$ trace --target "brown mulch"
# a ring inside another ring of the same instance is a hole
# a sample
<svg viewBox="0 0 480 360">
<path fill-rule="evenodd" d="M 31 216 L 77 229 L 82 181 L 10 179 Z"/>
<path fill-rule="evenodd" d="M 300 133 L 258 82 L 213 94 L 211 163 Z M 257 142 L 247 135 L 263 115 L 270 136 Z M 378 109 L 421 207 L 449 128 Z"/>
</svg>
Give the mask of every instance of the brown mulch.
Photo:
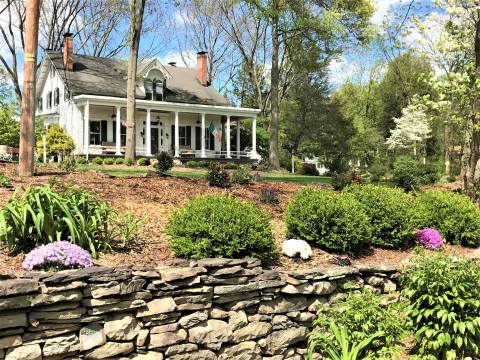
<svg viewBox="0 0 480 360">
<path fill-rule="evenodd" d="M 246 186 L 233 186 L 228 189 L 210 188 L 204 179 L 189 179 L 153 176 L 121 177 L 112 177 L 100 172 L 92 171 L 67 174 L 56 169 L 46 167 L 38 169 L 38 175 L 30 179 L 17 177 L 15 166 L 7 164 L 0 163 L 0 172 L 9 176 L 16 190 L 22 192 L 28 185 L 42 185 L 58 182 L 75 184 L 95 192 L 121 212 L 131 212 L 135 217 L 143 220 L 139 233 L 139 241 L 133 248 L 126 251 L 118 251 L 101 255 L 97 263 L 109 265 L 128 265 L 128 264 L 157 266 L 173 260 L 168 237 L 162 233 L 171 212 L 196 195 L 219 193 L 229 194 L 254 203 L 269 213 L 277 245 L 279 249 L 286 233 L 285 225 L 283 221 L 284 211 L 292 196 L 305 185 L 290 183 L 257 183 Z M 353 264 L 386 265 L 395 265 L 408 261 L 411 252 L 376 249 L 371 249 L 353 260 Z M 314 249 L 314 257 L 309 261 L 294 260 L 281 256 L 277 269 L 296 269 L 316 267 L 333 266 L 330 262 L 332 255 L 318 249 Z M 21 264 L 25 254 L 11 255 L 4 249 L 0 249 L 0 274 L 22 272 Z M 270 188 L 278 191 L 280 203 L 276 205 L 263 204 L 260 200 L 260 192 L 261 188 Z M 476 254 L 475 250 L 458 247 L 450 247 L 449 251 L 462 255 Z M 0 188 L 0 206 L 4 205 L 12 194 L 12 190 Z"/>
</svg>

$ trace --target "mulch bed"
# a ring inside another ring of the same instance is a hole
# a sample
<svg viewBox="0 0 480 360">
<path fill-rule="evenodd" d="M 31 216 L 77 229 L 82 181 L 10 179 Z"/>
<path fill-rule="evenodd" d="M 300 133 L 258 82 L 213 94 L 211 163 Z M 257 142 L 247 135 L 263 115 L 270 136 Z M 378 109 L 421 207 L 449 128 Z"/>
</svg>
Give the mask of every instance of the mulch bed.
<svg viewBox="0 0 480 360">
<path fill-rule="evenodd" d="M 134 216 L 143 220 L 139 234 L 139 242 L 130 250 L 103 254 L 96 262 L 111 266 L 132 264 L 156 266 L 170 262 L 174 259 L 170 249 L 168 237 L 162 232 L 172 211 L 193 197 L 199 195 L 219 193 L 230 194 L 238 198 L 254 203 L 269 213 L 278 249 L 285 238 L 286 230 L 282 219 L 287 205 L 295 193 L 305 185 L 290 183 L 256 183 L 246 186 L 233 186 L 228 189 L 210 188 L 205 179 L 190 179 L 152 176 L 142 177 L 111 177 L 102 172 L 90 171 L 67 174 L 57 169 L 46 167 L 38 169 L 38 175 L 31 179 L 17 177 L 15 165 L 0 163 L 0 171 L 10 177 L 16 190 L 21 191 L 30 185 L 44 185 L 49 183 L 62 182 L 78 185 L 95 192 L 118 210 L 124 212 L 131 212 Z M 400 251 L 376 249 L 371 249 L 364 254 L 353 260 L 353 264 L 386 265 L 397 265 L 409 260 L 410 251 Z M 308 261 L 295 260 L 282 256 L 275 268 L 288 269 L 333 266 L 330 262 L 332 255 L 318 249 L 314 249 L 314 258 Z M 0 274 L 24 272 L 20 266 L 25 254 L 11 255 L 4 249 L 0 249 Z M 263 204 L 260 200 L 260 191 L 264 188 L 275 189 L 279 195 L 280 204 L 276 205 Z M 460 255 L 475 255 L 478 251 L 459 247 L 450 247 L 448 251 Z M 13 193 L 11 190 L 0 188 L 0 206 L 4 205 Z M 317 187 L 327 187 L 323 185 L 309 185 Z"/>
</svg>

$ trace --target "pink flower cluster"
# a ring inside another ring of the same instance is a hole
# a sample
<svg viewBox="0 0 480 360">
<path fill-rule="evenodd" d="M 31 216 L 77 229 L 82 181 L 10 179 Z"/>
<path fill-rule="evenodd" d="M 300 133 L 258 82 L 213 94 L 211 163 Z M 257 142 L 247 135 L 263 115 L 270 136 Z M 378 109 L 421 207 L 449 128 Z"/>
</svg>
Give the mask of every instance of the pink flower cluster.
<svg viewBox="0 0 480 360">
<path fill-rule="evenodd" d="M 36 248 L 26 255 L 25 259 L 22 264 L 23 267 L 28 270 L 39 269 L 51 266 L 59 266 L 63 268 L 70 268 L 89 267 L 93 265 L 92 258 L 89 252 L 76 245 L 72 244 L 67 241 L 59 241 L 44 245 Z"/>
<path fill-rule="evenodd" d="M 429 228 L 425 228 L 416 231 L 415 234 L 417 238 L 418 243 L 422 246 L 428 249 L 434 250 L 440 247 L 444 244 L 443 240 L 440 234 L 437 230 Z"/>
</svg>

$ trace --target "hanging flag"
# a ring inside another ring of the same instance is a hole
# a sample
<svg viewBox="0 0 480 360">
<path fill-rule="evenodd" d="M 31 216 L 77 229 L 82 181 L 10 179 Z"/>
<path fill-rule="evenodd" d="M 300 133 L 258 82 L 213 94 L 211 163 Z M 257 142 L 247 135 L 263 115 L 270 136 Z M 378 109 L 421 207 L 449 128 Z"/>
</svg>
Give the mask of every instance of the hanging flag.
<svg viewBox="0 0 480 360">
<path fill-rule="evenodd" d="M 212 134 L 217 141 L 220 141 L 221 139 L 221 135 L 216 128 L 215 124 L 212 122 L 211 122 L 208 128 L 208 129 Z"/>
</svg>

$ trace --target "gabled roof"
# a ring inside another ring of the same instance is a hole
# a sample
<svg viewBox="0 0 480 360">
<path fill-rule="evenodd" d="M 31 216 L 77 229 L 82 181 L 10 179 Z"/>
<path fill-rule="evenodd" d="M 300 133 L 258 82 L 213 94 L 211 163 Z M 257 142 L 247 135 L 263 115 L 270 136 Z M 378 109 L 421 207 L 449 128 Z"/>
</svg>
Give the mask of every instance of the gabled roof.
<svg viewBox="0 0 480 360">
<path fill-rule="evenodd" d="M 82 55 L 73 55 L 73 72 L 65 71 L 62 52 L 47 51 L 40 70 L 40 85 L 43 71 L 48 68 L 46 59 L 50 60 L 73 95 L 94 95 L 118 97 L 126 98 L 127 78 L 127 61 Z M 228 106 L 228 101 L 211 86 L 202 86 L 196 77 L 196 70 L 161 64 L 163 70 L 167 72 L 166 89 L 164 96 L 165 101 L 185 103 Z M 155 59 L 147 63 L 139 64 L 139 71 L 144 71 L 159 65 L 159 61 Z M 136 86 L 136 97 L 144 100 L 145 94 L 142 87 Z"/>
</svg>

